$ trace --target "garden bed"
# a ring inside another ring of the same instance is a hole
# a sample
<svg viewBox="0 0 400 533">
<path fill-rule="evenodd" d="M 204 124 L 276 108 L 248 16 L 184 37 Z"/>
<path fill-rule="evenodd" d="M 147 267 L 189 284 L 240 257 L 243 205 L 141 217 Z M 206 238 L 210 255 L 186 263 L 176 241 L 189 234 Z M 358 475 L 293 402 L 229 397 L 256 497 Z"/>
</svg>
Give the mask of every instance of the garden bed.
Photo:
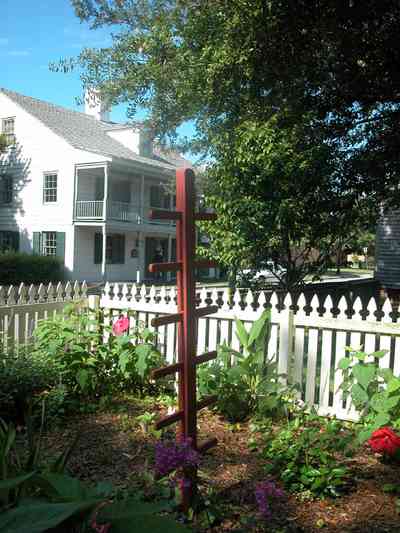
<svg viewBox="0 0 400 533">
<path fill-rule="evenodd" d="M 248 423 L 230 425 L 208 410 L 200 414 L 200 440 L 216 435 L 219 445 L 202 458 L 200 469 L 208 491 L 208 497 L 214 503 L 215 513 L 221 516 L 220 523 L 208 531 L 244 531 L 313 532 L 317 531 L 334 532 L 400 532 L 400 520 L 396 507 L 396 496 L 383 492 L 382 487 L 386 484 L 399 482 L 400 466 L 384 465 L 367 449 L 348 460 L 352 473 L 352 485 L 347 493 L 336 499 L 302 501 L 291 495 L 282 503 L 274 507 L 272 520 L 266 524 L 259 519 L 254 526 L 246 522 L 256 516 L 257 510 L 254 498 L 254 490 L 256 483 L 266 478 L 264 470 L 265 462 L 258 453 L 250 450 L 248 444 L 251 435 Z M 153 464 L 155 437 L 143 433 L 134 418 L 146 411 L 162 411 L 162 407 L 149 400 L 138 400 L 134 398 L 126 398 L 92 414 L 84 414 L 63 420 L 60 426 L 47 430 L 42 447 L 51 455 L 59 452 L 78 432 L 81 437 L 69 464 L 69 471 L 83 480 L 93 481 L 108 480 L 120 488 L 134 486 L 147 467 L 151 469 Z M 206 530 L 204 523 L 196 528 Z"/>
</svg>

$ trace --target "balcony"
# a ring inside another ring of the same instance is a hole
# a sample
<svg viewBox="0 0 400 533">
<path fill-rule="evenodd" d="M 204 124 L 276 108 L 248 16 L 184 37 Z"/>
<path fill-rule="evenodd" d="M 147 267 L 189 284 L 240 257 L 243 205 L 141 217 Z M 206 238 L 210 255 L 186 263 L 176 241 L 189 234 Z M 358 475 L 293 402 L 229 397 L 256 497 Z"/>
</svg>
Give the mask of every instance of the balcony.
<svg viewBox="0 0 400 533">
<path fill-rule="evenodd" d="M 75 219 L 79 221 L 100 221 L 111 220 L 135 223 L 140 225 L 141 221 L 139 207 L 127 202 L 113 201 L 107 201 L 107 216 L 105 216 L 104 209 L 104 201 L 90 200 L 78 200 L 75 205 Z"/>
</svg>

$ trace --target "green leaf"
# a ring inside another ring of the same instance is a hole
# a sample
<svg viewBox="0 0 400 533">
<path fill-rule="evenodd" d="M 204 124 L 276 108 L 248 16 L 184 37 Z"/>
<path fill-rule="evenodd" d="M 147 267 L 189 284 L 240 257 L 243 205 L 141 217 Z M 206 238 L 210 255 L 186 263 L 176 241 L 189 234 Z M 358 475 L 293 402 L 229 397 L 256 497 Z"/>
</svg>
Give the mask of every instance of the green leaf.
<svg viewBox="0 0 400 533">
<path fill-rule="evenodd" d="M 78 383 L 82 390 L 85 390 L 88 380 L 89 376 L 89 372 L 85 369 L 81 369 L 77 372 L 76 377 L 76 379 Z"/>
<path fill-rule="evenodd" d="M 386 413 L 384 413 L 380 412 L 375 418 L 373 423 L 373 427 L 372 430 L 374 430 L 387 425 L 390 421 L 390 416 Z"/>
<path fill-rule="evenodd" d="M 35 472 L 32 472 L 12 478 L 3 480 L 0 481 L 0 490 L 7 490 L 12 489 L 20 485 L 29 479 L 31 479 L 35 474 Z"/>
<path fill-rule="evenodd" d="M 358 384 L 354 384 L 351 390 L 351 392 L 352 398 L 356 407 L 359 408 L 363 406 L 368 400 L 368 395 L 364 389 Z"/>
<path fill-rule="evenodd" d="M 148 368 L 148 364 L 147 360 L 153 349 L 152 345 L 146 344 L 138 344 L 135 349 L 137 357 L 137 360 L 135 364 L 136 369 L 139 375 L 143 378 Z"/>
<path fill-rule="evenodd" d="M 128 499 L 124 501 L 115 503 L 102 509 L 99 513 L 97 521 L 103 523 L 112 522 L 112 533 L 183 533 L 192 531 L 181 524 L 180 524 L 167 515 L 162 516 L 155 514 L 165 509 L 165 505 L 149 503 L 139 502 L 133 499 Z"/>
<path fill-rule="evenodd" d="M 96 498 L 97 496 L 94 490 L 87 488 L 81 481 L 76 478 L 73 478 L 67 475 L 54 473 L 45 473 L 39 477 L 49 485 L 50 491 L 48 491 L 49 496 L 53 497 L 55 496 L 59 499 L 67 501 L 79 501 Z"/>
<path fill-rule="evenodd" d="M 376 358 L 376 359 L 380 359 L 384 357 L 388 352 L 388 350 L 381 350 L 374 352 L 370 354 L 370 356 Z"/>
<path fill-rule="evenodd" d="M 360 363 L 352 367 L 352 372 L 359 385 L 360 385 L 365 389 L 367 389 L 369 384 L 372 382 L 376 374 L 376 369 L 374 365 L 366 365 Z"/>
<path fill-rule="evenodd" d="M 342 370 L 345 370 L 350 367 L 351 363 L 351 359 L 347 357 L 345 357 L 341 359 L 338 364 L 338 368 Z"/>
<path fill-rule="evenodd" d="M 57 526 L 73 515 L 89 510 L 98 504 L 98 500 L 90 501 L 85 502 L 53 503 L 42 503 L 22 505 L 3 513 L 0 517 L 0 531 L 3 533 L 41 533 Z"/>
<path fill-rule="evenodd" d="M 236 335 L 239 341 L 246 350 L 249 344 L 249 335 L 245 327 L 244 326 L 243 322 L 236 318 L 235 317 L 236 331 Z"/>
<path fill-rule="evenodd" d="M 400 389 L 400 379 L 396 377 L 394 377 L 388 382 L 387 387 L 387 393 L 390 394 Z"/>
<path fill-rule="evenodd" d="M 261 336 L 265 336 L 266 331 L 266 327 L 270 321 L 271 317 L 271 311 L 270 309 L 264 310 L 259 319 L 253 323 L 249 333 L 248 346 L 250 346 Z"/>
</svg>

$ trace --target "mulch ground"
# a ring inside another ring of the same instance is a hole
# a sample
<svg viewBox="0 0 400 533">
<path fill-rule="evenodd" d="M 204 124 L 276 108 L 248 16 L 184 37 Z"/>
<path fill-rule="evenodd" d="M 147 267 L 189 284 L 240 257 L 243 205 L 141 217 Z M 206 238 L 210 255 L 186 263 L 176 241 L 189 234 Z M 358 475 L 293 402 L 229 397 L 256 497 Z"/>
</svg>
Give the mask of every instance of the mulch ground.
<svg viewBox="0 0 400 533">
<path fill-rule="evenodd" d="M 205 410 L 200 414 L 199 425 L 200 441 L 214 436 L 218 438 L 219 445 L 207 453 L 202 459 L 201 474 L 217 499 L 223 517 L 219 524 L 207 530 L 212 532 L 241 531 L 266 531 L 278 533 L 312 533 L 322 531 L 328 533 L 350 532 L 359 533 L 400 533 L 400 516 L 396 508 L 396 496 L 382 492 L 383 485 L 389 483 L 400 483 L 400 468 L 380 463 L 376 457 L 367 450 L 352 460 L 353 484 L 350 492 L 337 499 L 300 501 L 291 495 L 279 506 L 275 508 L 272 520 L 266 525 L 260 519 L 253 525 L 243 525 L 243 518 L 255 516 L 254 486 L 257 482 L 265 478 L 263 461 L 258 454 L 249 450 L 248 443 L 250 436 L 248 424 L 232 427 L 211 411 Z M 128 487 L 137 480 L 139 474 L 152 467 L 154 452 L 154 438 L 144 435 L 134 418 L 145 411 L 161 410 L 159 407 L 139 401 L 124 401 L 100 412 L 73 417 L 48 430 L 44 437 L 43 449 L 53 454 L 62 451 L 78 432 L 80 439 L 69 463 L 70 472 L 82 479 L 93 482 L 108 480 L 118 487 Z"/>
</svg>

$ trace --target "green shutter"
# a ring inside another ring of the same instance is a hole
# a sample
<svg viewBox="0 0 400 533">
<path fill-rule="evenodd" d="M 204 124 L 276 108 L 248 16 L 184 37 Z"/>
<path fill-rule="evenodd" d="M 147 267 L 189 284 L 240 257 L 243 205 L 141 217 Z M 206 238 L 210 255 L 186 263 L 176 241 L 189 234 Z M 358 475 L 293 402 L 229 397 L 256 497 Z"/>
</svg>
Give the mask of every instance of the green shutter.
<svg viewBox="0 0 400 533">
<path fill-rule="evenodd" d="M 17 252 L 19 251 L 19 238 L 20 236 L 18 230 L 17 232 L 13 231 L 15 232 L 11 232 L 12 236 L 12 249 Z"/>
<path fill-rule="evenodd" d="M 112 236 L 112 264 L 125 264 L 125 235 L 121 234 L 117 234 Z"/>
<path fill-rule="evenodd" d="M 161 208 L 161 206 L 160 187 L 156 185 L 152 185 L 150 188 L 150 206 L 152 207 L 156 207 Z"/>
<path fill-rule="evenodd" d="M 41 232 L 33 232 L 33 236 L 32 245 L 33 253 L 37 255 L 41 255 L 42 250 L 41 249 L 41 243 L 42 237 Z"/>
<path fill-rule="evenodd" d="M 56 254 L 58 258 L 63 260 L 64 262 L 65 256 L 65 232 L 57 232 L 56 239 Z"/>
<path fill-rule="evenodd" d="M 102 234 L 100 233 L 95 233 L 94 240 L 94 264 L 101 264 L 102 262 Z"/>
</svg>

